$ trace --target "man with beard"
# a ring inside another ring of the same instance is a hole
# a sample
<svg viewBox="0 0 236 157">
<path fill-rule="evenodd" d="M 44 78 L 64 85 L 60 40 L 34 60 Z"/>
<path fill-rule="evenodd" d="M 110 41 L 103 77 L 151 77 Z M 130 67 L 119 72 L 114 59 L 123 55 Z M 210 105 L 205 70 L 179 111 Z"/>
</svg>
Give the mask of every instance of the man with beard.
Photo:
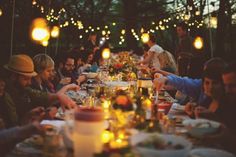
<svg viewBox="0 0 236 157">
<path fill-rule="evenodd" d="M 218 118 L 223 125 L 220 130 L 218 134 L 214 135 L 207 135 L 205 139 L 205 142 L 216 143 L 220 143 L 224 148 L 225 149 L 235 154 L 236 154 L 235 146 L 236 144 L 236 125 L 235 121 L 236 117 L 236 62 L 235 62 L 228 65 L 223 74 L 222 77 L 225 89 L 225 99 L 223 102 L 222 107 L 222 111 Z"/>
<path fill-rule="evenodd" d="M 46 107 L 58 101 L 60 101 L 60 105 L 61 104 L 63 109 L 68 108 L 72 108 L 76 107 L 76 104 L 68 97 L 64 94 L 67 90 L 73 89 L 77 89 L 79 87 L 75 85 L 70 85 L 66 86 L 56 93 L 52 93 L 42 92 L 41 91 L 30 88 L 31 83 L 31 79 L 32 77 L 37 75 L 37 74 L 34 70 L 34 65 L 32 60 L 29 56 L 21 54 L 19 55 L 15 55 L 11 57 L 9 63 L 4 66 L 4 67 L 7 71 L 8 75 L 8 77 L 6 81 L 6 91 L 9 95 L 9 99 L 7 99 L 4 103 L 10 104 L 12 107 L 16 109 L 16 115 L 13 116 L 17 117 L 18 124 L 25 116 L 26 116 L 28 112 L 37 107 L 41 106 Z M 42 113 L 37 113 L 40 114 Z"/>
<path fill-rule="evenodd" d="M 226 96 L 225 105 L 224 103 L 225 110 L 224 115 L 222 115 L 223 122 L 224 122 L 227 127 L 232 130 L 235 134 L 236 136 L 236 124 L 234 120 L 236 117 L 236 62 L 232 63 L 225 69 L 225 70 L 222 77 L 225 89 Z"/>
<path fill-rule="evenodd" d="M 78 76 L 74 69 L 75 69 L 75 60 L 73 56 L 69 54 L 65 56 L 64 57 L 62 63 L 63 65 L 61 69 L 58 69 L 58 74 L 57 72 L 60 82 L 60 84 L 64 85 L 67 84 L 72 83 L 76 83 L 77 78 Z"/>
</svg>

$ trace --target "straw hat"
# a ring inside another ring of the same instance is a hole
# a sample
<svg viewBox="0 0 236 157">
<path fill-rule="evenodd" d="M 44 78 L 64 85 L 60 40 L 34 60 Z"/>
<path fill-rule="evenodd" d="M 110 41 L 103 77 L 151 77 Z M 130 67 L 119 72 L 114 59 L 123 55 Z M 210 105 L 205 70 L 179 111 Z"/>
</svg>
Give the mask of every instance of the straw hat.
<svg viewBox="0 0 236 157">
<path fill-rule="evenodd" d="M 29 56 L 21 54 L 19 55 L 15 55 L 11 57 L 9 63 L 5 65 L 4 64 L 4 68 L 6 68 L 6 69 L 15 73 L 16 73 L 27 76 L 36 76 L 37 74 L 34 70 L 34 65 L 32 60 Z"/>
</svg>

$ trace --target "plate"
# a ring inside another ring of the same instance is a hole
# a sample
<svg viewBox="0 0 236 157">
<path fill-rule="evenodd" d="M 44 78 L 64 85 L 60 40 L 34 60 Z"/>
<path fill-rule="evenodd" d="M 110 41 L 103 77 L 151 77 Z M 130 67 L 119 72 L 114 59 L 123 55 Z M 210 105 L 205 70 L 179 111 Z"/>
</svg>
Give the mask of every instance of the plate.
<svg viewBox="0 0 236 157">
<path fill-rule="evenodd" d="M 187 119 L 183 121 L 183 125 L 188 129 L 189 134 L 193 136 L 194 137 L 200 138 L 204 136 L 205 135 L 209 134 L 213 134 L 217 132 L 219 129 L 221 124 L 219 122 L 213 121 L 206 119 Z"/>
<path fill-rule="evenodd" d="M 43 138 L 41 136 L 37 135 L 33 136 L 27 139 L 22 142 L 17 144 L 15 148 L 14 153 L 18 154 L 33 155 L 42 155 L 43 142 Z"/>
<path fill-rule="evenodd" d="M 123 81 L 108 81 L 110 82 L 105 82 L 106 85 L 112 87 L 122 90 L 124 90 L 129 89 L 127 88 L 131 85 L 127 82 Z"/>
<path fill-rule="evenodd" d="M 190 151 L 190 157 L 235 157 L 234 155 L 230 153 L 223 150 L 218 149 L 206 148 L 197 148 L 199 149 L 194 149 Z"/>
<path fill-rule="evenodd" d="M 131 144 L 134 148 L 141 156 L 148 157 L 157 157 L 161 156 L 166 157 L 187 157 L 191 149 L 192 145 L 193 144 L 186 139 L 180 136 L 163 134 L 153 133 L 142 133 L 144 132 L 136 134 L 133 136 L 131 136 L 130 141 Z M 157 137 L 160 141 L 162 141 L 167 144 L 170 143 L 174 145 L 181 145 L 184 147 L 181 149 L 161 149 L 149 148 L 142 146 L 137 145 L 141 142 L 149 140 L 154 137 L 153 136 Z"/>
</svg>

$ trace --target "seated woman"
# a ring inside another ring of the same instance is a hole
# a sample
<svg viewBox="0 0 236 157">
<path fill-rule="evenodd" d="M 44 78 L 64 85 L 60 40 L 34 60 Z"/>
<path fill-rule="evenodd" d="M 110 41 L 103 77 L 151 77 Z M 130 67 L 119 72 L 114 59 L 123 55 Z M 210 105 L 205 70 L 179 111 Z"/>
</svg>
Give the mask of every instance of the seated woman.
<svg viewBox="0 0 236 157">
<path fill-rule="evenodd" d="M 159 58 L 160 65 L 160 69 L 174 74 L 177 74 L 177 67 L 176 62 L 172 54 L 169 52 L 165 50 L 163 52 L 159 54 L 158 58 Z"/>
<path fill-rule="evenodd" d="M 54 74 L 54 63 L 53 59 L 49 56 L 45 54 L 39 54 L 35 56 L 34 56 L 33 60 L 34 64 L 36 73 L 37 71 L 37 76 L 33 77 L 31 84 L 31 87 L 34 89 L 40 90 L 42 91 L 55 93 L 56 90 L 55 89 L 52 85 L 53 85 L 50 81 L 50 76 L 51 78 Z"/>
<path fill-rule="evenodd" d="M 171 74 L 168 75 L 164 77 L 154 80 L 154 84 L 158 90 L 162 88 L 167 89 L 170 87 L 174 88 L 180 91 L 188 96 L 192 98 L 192 100 L 196 101 L 198 105 L 210 109 L 209 111 L 215 112 L 219 105 L 219 104 L 212 100 L 212 95 L 211 93 L 213 88 L 217 86 L 222 86 L 221 73 L 222 75 L 223 70 L 226 65 L 224 61 L 218 58 L 213 58 L 206 63 L 204 68 L 204 72 L 203 79 L 193 79 L 185 77 L 181 77 Z M 186 107 L 186 111 L 189 115 L 193 115 L 193 105 L 191 104 L 187 104 Z"/>
</svg>

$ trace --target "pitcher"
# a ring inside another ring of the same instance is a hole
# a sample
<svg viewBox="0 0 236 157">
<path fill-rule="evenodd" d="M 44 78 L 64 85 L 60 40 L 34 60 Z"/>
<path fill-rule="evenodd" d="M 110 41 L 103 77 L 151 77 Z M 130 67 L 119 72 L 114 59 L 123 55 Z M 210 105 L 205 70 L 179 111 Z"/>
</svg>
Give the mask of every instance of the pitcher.
<svg viewBox="0 0 236 157">
<path fill-rule="evenodd" d="M 72 140 L 73 144 L 74 153 L 74 157 L 93 157 L 94 153 L 98 153 L 102 151 L 102 145 L 101 136 L 102 132 L 104 129 L 104 114 L 101 108 L 95 107 L 80 107 L 75 113 L 74 127 L 73 128 L 71 132 L 67 127 L 66 132 L 67 136 Z"/>
</svg>

